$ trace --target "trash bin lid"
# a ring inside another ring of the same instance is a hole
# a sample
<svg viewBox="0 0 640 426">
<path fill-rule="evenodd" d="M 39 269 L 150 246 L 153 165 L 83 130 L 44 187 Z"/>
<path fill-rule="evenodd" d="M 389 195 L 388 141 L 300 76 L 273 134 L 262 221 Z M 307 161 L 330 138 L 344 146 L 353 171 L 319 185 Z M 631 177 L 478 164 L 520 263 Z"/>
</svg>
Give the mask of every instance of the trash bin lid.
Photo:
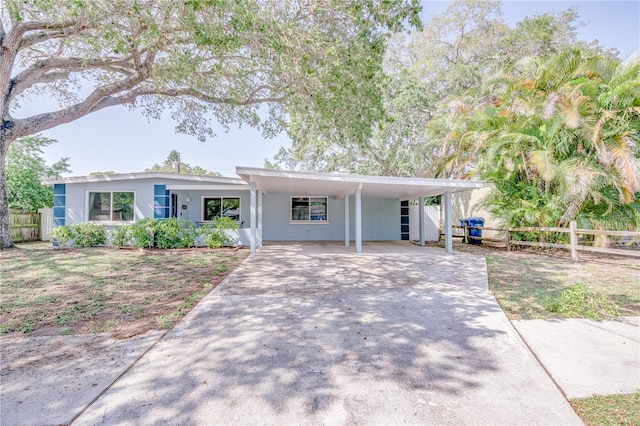
<svg viewBox="0 0 640 426">
<path fill-rule="evenodd" d="M 480 225 L 484 224 L 484 218 L 482 217 L 468 217 L 466 218 L 461 218 L 460 221 L 462 223 L 467 222 L 471 225 L 474 226 L 472 225 L 480 224 Z"/>
</svg>

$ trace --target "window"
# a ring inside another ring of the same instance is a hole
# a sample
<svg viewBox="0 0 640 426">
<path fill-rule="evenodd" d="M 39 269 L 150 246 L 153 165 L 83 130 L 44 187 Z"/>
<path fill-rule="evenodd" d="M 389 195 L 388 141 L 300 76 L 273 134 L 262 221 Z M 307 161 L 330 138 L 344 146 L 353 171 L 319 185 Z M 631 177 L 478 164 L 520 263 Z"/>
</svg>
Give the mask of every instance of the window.
<svg viewBox="0 0 640 426">
<path fill-rule="evenodd" d="M 291 221 L 294 222 L 328 222 L 328 197 L 291 197 Z"/>
<path fill-rule="evenodd" d="M 236 221 L 240 221 L 240 197 L 203 197 L 203 221 L 213 221 L 219 217 L 228 217 Z"/>
<path fill-rule="evenodd" d="M 88 221 L 123 221 L 132 222 L 134 219 L 134 192 L 125 192 L 106 191 L 102 192 L 88 192 Z"/>
</svg>

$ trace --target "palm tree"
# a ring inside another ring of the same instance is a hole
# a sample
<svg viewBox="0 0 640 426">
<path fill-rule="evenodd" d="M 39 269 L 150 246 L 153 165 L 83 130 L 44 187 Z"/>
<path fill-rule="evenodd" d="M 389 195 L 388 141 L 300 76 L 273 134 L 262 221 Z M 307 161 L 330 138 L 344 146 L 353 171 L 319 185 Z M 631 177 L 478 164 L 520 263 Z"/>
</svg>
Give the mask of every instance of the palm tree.
<svg viewBox="0 0 640 426">
<path fill-rule="evenodd" d="M 567 50 L 548 59 L 526 58 L 506 69 L 499 75 L 484 81 L 482 85 L 449 102 L 448 107 L 431 125 L 433 139 L 442 149 L 438 164 L 441 175 L 460 175 L 471 171 L 494 183 L 496 192 L 485 201 L 486 206 L 511 226 L 565 226 L 572 220 L 580 220 L 582 226 L 616 228 L 638 227 L 640 179 L 639 167 L 640 147 L 640 60 L 624 63 L 607 57 L 587 55 L 579 50 Z"/>
</svg>

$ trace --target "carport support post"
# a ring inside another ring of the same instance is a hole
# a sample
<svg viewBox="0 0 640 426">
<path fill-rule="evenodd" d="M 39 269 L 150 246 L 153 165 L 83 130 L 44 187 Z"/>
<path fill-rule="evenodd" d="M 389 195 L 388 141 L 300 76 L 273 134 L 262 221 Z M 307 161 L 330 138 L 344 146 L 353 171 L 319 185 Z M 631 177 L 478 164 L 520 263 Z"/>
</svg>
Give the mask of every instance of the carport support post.
<svg viewBox="0 0 640 426">
<path fill-rule="evenodd" d="M 356 252 L 361 254 L 362 250 L 362 230 L 361 207 L 361 188 L 357 188 L 355 192 L 355 238 Z"/>
<path fill-rule="evenodd" d="M 424 246 L 425 244 L 424 229 L 424 197 L 419 197 L 419 240 L 420 246 Z"/>
<path fill-rule="evenodd" d="M 452 229 L 451 208 L 451 193 L 447 191 L 444 195 L 444 216 L 445 249 L 446 253 L 453 253 Z"/>
<path fill-rule="evenodd" d="M 345 214 L 345 234 L 344 241 L 345 247 L 349 247 L 350 243 L 349 220 L 349 195 L 344 196 L 345 204 L 345 208 L 344 206 Z"/>
<path fill-rule="evenodd" d="M 262 230 L 263 208 L 263 193 L 260 189 L 257 192 L 257 230 L 259 230 L 260 234 L 259 238 L 256 242 L 256 247 L 258 247 L 262 245 Z"/>
<path fill-rule="evenodd" d="M 257 210 L 256 183 L 251 181 L 250 186 L 250 228 L 251 235 L 250 240 L 250 245 L 251 253 L 255 253 L 256 251 L 257 230 L 256 217 Z"/>
</svg>

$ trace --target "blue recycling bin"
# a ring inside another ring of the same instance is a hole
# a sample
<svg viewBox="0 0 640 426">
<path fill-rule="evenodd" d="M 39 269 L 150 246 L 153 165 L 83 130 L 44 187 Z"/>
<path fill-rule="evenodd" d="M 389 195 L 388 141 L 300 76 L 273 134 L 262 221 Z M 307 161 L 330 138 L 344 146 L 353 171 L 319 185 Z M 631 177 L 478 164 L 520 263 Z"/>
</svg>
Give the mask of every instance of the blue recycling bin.
<svg viewBox="0 0 640 426">
<path fill-rule="evenodd" d="M 464 225 L 475 227 L 484 227 L 484 218 L 480 217 L 469 217 L 460 219 L 461 226 L 466 226 Z M 482 229 L 469 229 L 469 236 L 482 237 Z M 478 245 L 482 244 L 482 241 L 478 239 L 471 239 L 471 237 L 467 243 Z"/>
</svg>

